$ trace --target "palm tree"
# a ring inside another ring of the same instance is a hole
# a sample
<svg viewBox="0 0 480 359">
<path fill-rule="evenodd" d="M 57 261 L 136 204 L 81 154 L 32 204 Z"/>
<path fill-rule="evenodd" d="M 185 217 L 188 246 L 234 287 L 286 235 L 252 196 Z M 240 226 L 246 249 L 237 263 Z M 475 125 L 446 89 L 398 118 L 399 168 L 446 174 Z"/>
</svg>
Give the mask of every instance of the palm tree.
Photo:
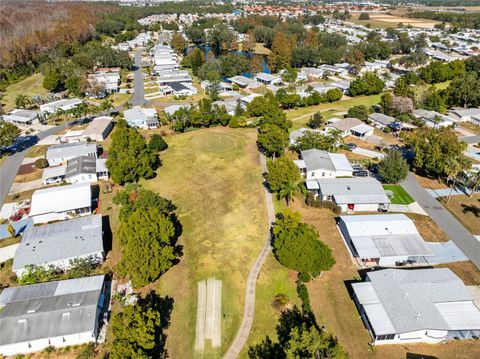
<svg viewBox="0 0 480 359">
<path fill-rule="evenodd" d="M 455 159 L 451 159 L 450 164 L 449 162 L 448 167 L 447 171 L 448 171 L 447 183 L 453 180 L 453 184 L 450 188 L 450 192 L 446 202 L 448 206 L 454 187 L 456 187 L 458 174 L 462 169 L 462 167 L 460 163 Z"/>
<path fill-rule="evenodd" d="M 27 105 L 31 103 L 30 99 L 24 94 L 19 94 L 15 99 L 15 103 L 16 107 L 22 108 L 26 108 Z"/>
<path fill-rule="evenodd" d="M 112 108 L 113 108 L 112 101 L 111 99 L 106 99 L 104 100 L 103 100 L 100 106 L 101 110 L 107 112 L 107 115 Z"/>
<path fill-rule="evenodd" d="M 283 184 L 282 188 L 278 191 L 277 196 L 279 200 L 284 199 L 286 200 L 287 207 L 289 207 L 291 201 L 292 203 L 295 196 L 298 192 L 304 193 L 303 181 L 300 182 L 288 182 Z"/>
<path fill-rule="evenodd" d="M 474 193 L 480 186 L 480 170 L 476 172 L 469 181 L 471 186 L 471 191 L 469 195 L 469 197 L 472 197 Z"/>
</svg>

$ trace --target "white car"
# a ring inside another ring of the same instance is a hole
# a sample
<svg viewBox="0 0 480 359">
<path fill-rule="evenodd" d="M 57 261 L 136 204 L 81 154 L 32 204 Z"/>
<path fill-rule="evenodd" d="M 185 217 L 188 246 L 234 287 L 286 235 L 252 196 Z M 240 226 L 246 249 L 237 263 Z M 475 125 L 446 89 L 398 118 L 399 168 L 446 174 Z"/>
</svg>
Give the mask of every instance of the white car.
<svg viewBox="0 0 480 359">
<path fill-rule="evenodd" d="M 48 184 L 53 184 L 60 183 L 64 180 L 62 178 L 58 177 L 53 177 L 55 178 L 50 178 L 46 180 L 45 181 L 45 182 L 48 186 Z"/>
</svg>

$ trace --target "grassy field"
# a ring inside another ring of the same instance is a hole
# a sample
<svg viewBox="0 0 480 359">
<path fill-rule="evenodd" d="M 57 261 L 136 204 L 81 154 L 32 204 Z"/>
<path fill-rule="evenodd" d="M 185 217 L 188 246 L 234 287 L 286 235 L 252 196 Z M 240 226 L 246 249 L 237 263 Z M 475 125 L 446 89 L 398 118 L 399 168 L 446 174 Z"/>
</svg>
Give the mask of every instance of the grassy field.
<svg viewBox="0 0 480 359">
<path fill-rule="evenodd" d="M 36 94 L 44 96 L 49 92 L 42 86 L 43 78 L 43 74 L 35 74 L 19 82 L 8 87 L 4 93 L 2 101 L 5 105 L 5 111 L 9 111 L 15 108 L 15 98 L 20 94 L 28 95 L 26 96 L 31 99 L 32 96 Z"/>
<path fill-rule="evenodd" d="M 409 358 L 408 353 L 413 358 L 418 357 L 413 355 L 421 353 L 424 357 L 432 356 L 438 358 L 474 358 L 480 356 L 480 347 L 476 341 L 453 341 L 446 344 L 428 345 L 410 345 L 412 344 L 379 346 L 372 348 L 369 344 L 371 339 L 360 318 L 354 303 L 349 293 L 350 283 L 358 280 L 360 276 L 353 263 L 336 227 L 333 213 L 329 210 L 307 207 L 298 199 L 293 205 L 294 209 L 300 211 L 304 221 L 315 226 L 319 232 L 321 240 L 329 245 L 336 260 L 336 264 L 330 271 L 326 272 L 320 277 L 307 284 L 312 307 L 320 326 L 325 325 L 337 338 L 347 351 L 350 358 L 367 359 L 365 358 L 380 359 L 388 358 L 392 359 Z"/>
<path fill-rule="evenodd" d="M 413 27 L 426 28 L 433 28 L 438 22 L 433 20 L 425 19 L 410 18 L 391 15 L 385 14 L 369 14 L 370 18 L 369 20 L 359 20 L 360 13 L 353 13 L 351 18 L 348 21 L 353 23 L 371 27 L 372 28 L 397 28 L 399 23 L 401 23 L 404 25 L 409 25 Z"/>
<path fill-rule="evenodd" d="M 414 202 L 413 198 L 406 192 L 404 188 L 399 185 L 395 185 L 389 184 L 391 185 L 383 185 L 383 186 L 385 190 L 393 192 L 393 197 L 390 198 L 392 204 L 408 205 Z"/>
<path fill-rule="evenodd" d="M 286 111 L 287 115 L 287 118 L 293 121 L 293 129 L 297 129 L 305 126 L 308 121 L 313 114 L 319 111 L 322 113 L 323 117 L 327 119 L 336 116 L 342 118 L 344 113 L 350 108 L 357 105 L 364 105 L 368 107 L 379 103 L 380 95 L 373 95 L 371 96 L 362 96 L 351 98 L 332 103 L 323 103 L 319 105 Z"/>
<path fill-rule="evenodd" d="M 171 324 L 168 332 L 167 347 L 171 358 L 188 357 L 220 358 L 233 340 L 242 318 L 246 277 L 265 240 L 268 228 L 259 155 L 256 145 L 256 130 L 213 128 L 165 137 L 170 147 L 162 156 L 163 165 L 159 170 L 156 178 L 144 182 L 145 186 L 172 200 L 178 207 L 177 212 L 184 229 L 179 243 L 184 246 L 181 262 L 165 274 L 153 287 L 163 296 L 168 295 L 175 301 Z M 197 281 L 212 277 L 223 280 L 222 301 L 222 345 L 220 350 L 212 350 L 207 342 L 205 354 L 194 353 L 195 328 L 197 300 Z M 293 283 L 289 279 L 289 272 L 270 258 L 260 274 L 257 301 L 257 316 L 250 340 L 256 341 L 266 335 L 273 336 L 276 323 L 275 312 L 271 305 L 275 295 L 281 292 L 293 297 L 295 291 Z"/>
</svg>

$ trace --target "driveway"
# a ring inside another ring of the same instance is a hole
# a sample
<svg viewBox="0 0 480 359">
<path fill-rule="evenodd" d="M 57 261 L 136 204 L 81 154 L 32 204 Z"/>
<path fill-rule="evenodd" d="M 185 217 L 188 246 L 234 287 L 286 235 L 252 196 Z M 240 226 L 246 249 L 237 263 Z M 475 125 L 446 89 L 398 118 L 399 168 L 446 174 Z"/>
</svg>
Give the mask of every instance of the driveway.
<svg viewBox="0 0 480 359">
<path fill-rule="evenodd" d="M 43 182 L 41 178 L 36 180 L 25 182 L 17 182 L 13 183 L 9 192 L 10 193 L 12 194 L 19 193 L 44 187 L 43 186 Z"/>
<path fill-rule="evenodd" d="M 383 159 L 385 156 L 385 154 L 378 152 L 362 148 L 358 147 L 351 151 L 351 152 L 367 157 L 372 158 L 376 158 Z"/>
<path fill-rule="evenodd" d="M 141 60 L 142 50 L 138 50 L 135 54 L 135 66 L 136 68 L 134 72 L 134 92 L 133 97 L 131 101 L 131 106 L 139 106 L 143 105 L 145 101 L 144 96 L 144 91 L 143 72 Z"/>
<path fill-rule="evenodd" d="M 412 173 L 409 173 L 406 179 L 401 184 L 408 193 L 414 198 L 433 220 L 447 235 L 466 256 L 474 263 L 476 267 L 480 269 L 480 242 L 449 212 L 418 183 Z"/>
</svg>

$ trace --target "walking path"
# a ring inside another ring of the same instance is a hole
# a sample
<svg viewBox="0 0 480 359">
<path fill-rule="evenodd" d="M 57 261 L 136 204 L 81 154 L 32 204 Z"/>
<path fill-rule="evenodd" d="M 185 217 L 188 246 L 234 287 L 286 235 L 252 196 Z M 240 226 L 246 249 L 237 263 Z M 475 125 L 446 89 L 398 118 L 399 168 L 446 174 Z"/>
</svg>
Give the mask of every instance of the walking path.
<svg viewBox="0 0 480 359">
<path fill-rule="evenodd" d="M 239 355 L 247 340 L 253 323 L 255 308 L 255 291 L 256 281 L 261 268 L 271 250 L 270 226 L 274 221 L 275 215 L 272 197 L 266 188 L 264 188 L 265 193 L 269 226 L 266 241 L 249 274 L 246 285 L 244 310 L 242 323 L 232 344 L 225 355 L 223 359 L 236 359 Z M 266 161 L 265 156 L 261 153 L 261 161 L 263 172 L 267 172 L 266 165 Z"/>
<path fill-rule="evenodd" d="M 408 193 L 416 200 L 432 219 L 447 235 L 466 256 L 474 263 L 477 268 L 480 268 L 480 242 L 449 212 L 417 182 L 415 176 L 410 172 L 406 178 L 401 184 Z"/>
</svg>

